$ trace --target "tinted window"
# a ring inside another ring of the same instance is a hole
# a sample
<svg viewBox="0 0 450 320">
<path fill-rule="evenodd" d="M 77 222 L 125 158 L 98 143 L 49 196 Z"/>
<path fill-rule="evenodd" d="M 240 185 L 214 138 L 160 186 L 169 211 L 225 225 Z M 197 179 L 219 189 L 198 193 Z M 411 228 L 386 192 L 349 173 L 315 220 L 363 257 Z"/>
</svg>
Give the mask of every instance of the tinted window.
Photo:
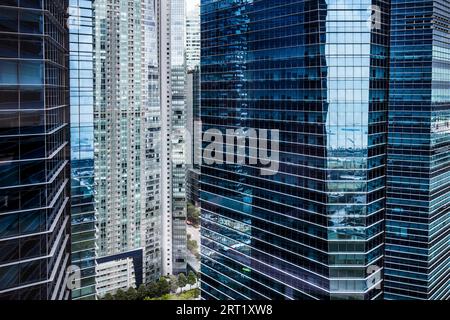
<svg viewBox="0 0 450 320">
<path fill-rule="evenodd" d="M 42 0 L 22 0 L 20 1 L 20 5 L 21 7 L 34 8 L 42 8 Z"/>
<path fill-rule="evenodd" d="M 22 89 L 20 92 L 21 103 L 20 108 L 23 109 L 40 109 L 44 107 L 44 93 L 42 88 L 36 88 L 30 87 L 26 89 L 22 87 Z"/>
<path fill-rule="evenodd" d="M 0 90 L 0 98 L 1 96 L 0 103 L 0 109 L 18 109 L 18 91 L 16 90 Z"/>
<path fill-rule="evenodd" d="M 8 214 L 6 215 L 0 215 L 0 238 L 4 238 L 13 236 L 18 234 L 19 232 L 18 218 L 17 214 Z"/>
<path fill-rule="evenodd" d="M 0 267 L 0 289 L 4 289 L 17 285 L 19 280 L 18 266 L 16 265 L 12 265 L 14 266 Z"/>
<path fill-rule="evenodd" d="M 27 58 L 42 59 L 43 57 L 43 48 L 42 41 L 38 36 L 37 38 L 25 39 L 22 38 L 20 42 L 20 54 L 21 58 Z"/>
<path fill-rule="evenodd" d="M 13 61 L 0 61 L 0 71 L 1 69 L 0 76 L 0 84 L 17 84 L 17 62 Z"/>
<path fill-rule="evenodd" d="M 21 11 L 20 16 L 20 32 L 23 33 L 33 33 L 38 34 L 42 33 L 42 16 L 41 12 L 27 11 Z"/>
<path fill-rule="evenodd" d="M 0 44 L 1 42 L 0 51 L 0 57 L 4 57 L 13 58 L 18 56 L 18 40 L 17 36 L 13 35 L 0 35 Z"/>
<path fill-rule="evenodd" d="M 0 135 L 9 135 L 18 134 L 19 132 L 19 113 L 16 111 L 1 111 L 0 114 Z"/>
<path fill-rule="evenodd" d="M 6 162 L 8 163 L 1 163 L 0 166 L 0 185 L 1 187 L 15 185 L 17 184 L 19 180 L 19 176 L 20 168 L 18 163 L 10 162 Z"/>
<path fill-rule="evenodd" d="M 43 82 L 43 72 L 42 63 L 40 62 L 31 62 L 27 61 L 27 62 L 22 61 L 20 65 L 20 69 L 19 78 L 21 84 L 42 84 Z"/>
<path fill-rule="evenodd" d="M 0 241 L 0 264 L 3 263 L 15 261 L 19 259 L 19 250 L 18 241 L 16 238 L 15 240 L 5 241 Z"/>
<path fill-rule="evenodd" d="M 13 9 L 9 9 L 3 8 L 0 11 L 0 31 L 13 32 L 17 32 L 18 30 L 18 25 L 17 20 L 18 22 L 18 17 L 17 10 Z"/>
</svg>

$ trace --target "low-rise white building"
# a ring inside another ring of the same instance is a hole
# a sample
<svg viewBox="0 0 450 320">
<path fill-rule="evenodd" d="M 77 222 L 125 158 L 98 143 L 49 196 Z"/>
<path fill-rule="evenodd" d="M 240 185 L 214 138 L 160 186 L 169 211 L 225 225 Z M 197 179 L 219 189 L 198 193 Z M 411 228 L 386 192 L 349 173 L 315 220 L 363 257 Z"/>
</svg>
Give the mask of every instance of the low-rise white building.
<svg viewBox="0 0 450 320">
<path fill-rule="evenodd" d="M 108 293 L 113 294 L 119 289 L 126 290 L 131 287 L 136 288 L 136 279 L 134 269 L 133 258 L 125 258 L 97 264 L 96 269 L 96 287 L 98 296 L 101 297 Z"/>
</svg>

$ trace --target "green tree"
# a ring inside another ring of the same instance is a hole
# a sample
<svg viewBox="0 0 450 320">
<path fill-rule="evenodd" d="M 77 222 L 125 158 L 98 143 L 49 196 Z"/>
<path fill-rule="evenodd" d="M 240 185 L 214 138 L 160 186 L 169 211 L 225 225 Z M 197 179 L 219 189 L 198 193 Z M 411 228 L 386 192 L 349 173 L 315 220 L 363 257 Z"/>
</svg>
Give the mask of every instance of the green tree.
<svg viewBox="0 0 450 320">
<path fill-rule="evenodd" d="M 102 299 L 105 300 L 114 300 L 114 296 L 110 293 L 108 293 L 104 295 Z"/>
<path fill-rule="evenodd" d="M 170 286 L 171 292 L 176 292 L 179 287 L 179 285 L 177 277 L 173 275 L 170 275 L 169 279 L 170 281 Z"/>
<path fill-rule="evenodd" d="M 137 298 L 137 292 L 135 288 L 131 287 L 126 291 L 126 294 L 127 300 L 136 300 Z"/>
<path fill-rule="evenodd" d="M 159 288 L 158 283 L 154 282 L 148 284 L 146 288 L 147 289 L 146 294 L 147 297 L 152 298 L 157 297 L 159 294 Z"/>
<path fill-rule="evenodd" d="M 147 289 L 145 285 L 143 284 L 141 284 L 138 289 L 137 292 L 137 300 L 141 300 L 145 299 L 145 298 L 147 295 Z"/>
<path fill-rule="evenodd" d="M 194 290 L 194 295 L 193 293 L 194 297 L 194 298 L 198 298 L 200 295 L 200 289 L 196 288 Z"/>
<path fill-rule="evenodd" d="M 158 282 L 158 297 L 166 294 L 170 293 L 170 284 L 168 280 L 161 276 Z"/>
<path fill-rule="evenodd" d="M 196 240 L 190 240 L 190 237 L 188 237 L 187 242 L 187 247 L 190 252 L 195 255 L 197 253 L 198 245 Z M 190 234 L 187 235 L 190 236 Z"/>
<path fill-rule="evenodd" d="M 183 288 L 187 285 L 188 281 L 184 273 L 180 273 L 178 276 L 178 283 L 181 288 Z"/>
<path fill-rule="evenodd" d="M 115 300 L 127 300 L 127 296 L 125 292 L 122 289 L 118 289 L 115 294 Z"/>
<path fill-rule="evenodd" d="M 187 278 L 187 281 L 191 289 L 191 286 L 195 284 L 197 281 L 196 274 L 195 276 L 194 272 L 190 271 Z"/>
<path fill-rule="evenodd" d="M 197 207 L 190 203 L 188 203 L 187 206 L 187 218 L 194 226 L 198 226 L 200 223 L 200 211 Z"/>
</svg>

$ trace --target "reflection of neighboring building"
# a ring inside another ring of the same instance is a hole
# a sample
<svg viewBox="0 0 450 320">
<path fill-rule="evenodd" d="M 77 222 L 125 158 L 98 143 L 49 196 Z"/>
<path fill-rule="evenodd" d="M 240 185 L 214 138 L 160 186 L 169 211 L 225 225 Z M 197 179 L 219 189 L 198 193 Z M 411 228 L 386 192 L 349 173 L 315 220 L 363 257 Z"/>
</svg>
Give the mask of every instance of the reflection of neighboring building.
<svg viewBox="0 0 450 320">
<path fill-rule="evenodd" d="M 382 165 L 386 150 L 386 128 L 388 51 L 389 31 L 386 22 L 376 32 L 366 26 L 371 14 L 354 1 L 344 0 L 288 2 L 266 0 L 256 1 L 202 1 L 201 102 L 202 129 L 218 128 L 222 131 L 238 128 L 279 129 L 279 170 L 274 175 L 261 176 L 256 167 L 246 164 L 211 165 L 203 161 L 201 167 L 202 245 L 201 282 L 202 299 L 380 299 L 383 293 L 380 284 L 383 265 L 383 231 L 385 174 Z M 389 5 L 380 1 L 383 21 L 388 22 Z M 367 273 L 367 266 L 375 267 L 373 275 Z"/>
<path fill-rule="evenodd" d="M 72 263 L 81 269 L 80 288 L 72 289 L 72 299 L 95 299 L 95 222 L 94 199 L 94 160 L 93 105 L 93 41 L 92 0 L 69 3 L 80 4 L 69 8 L 70 56 L 70 73 L 71 147 L 71 196 L 72 214 L 71 219 Z"/>
<path fill-rule="evenodd" d="M 387 299 L 448 300 L 450 296 L 449 250 L 450 230 L 450 158 L 447 153 L 450 148 L 450 46 L 448 1 L 421 2 L 400 0 L 367 2 L 380 9 L 377 26 L 368 26 L 367 21 L 373 18 L 359 0 L 330 0 L 286 2 L 266 0 L 254 1 L 219 1 L 202 1 L 201 119 L 203 129 L 244 127 L 280 130 L 280 169 L 274 176 L 261 176 L 252 166 L 212 165 L 201 163 L 202 240 L 201 289 L 203 299 L 331 299 L 360 300 Z"/>
</svg>

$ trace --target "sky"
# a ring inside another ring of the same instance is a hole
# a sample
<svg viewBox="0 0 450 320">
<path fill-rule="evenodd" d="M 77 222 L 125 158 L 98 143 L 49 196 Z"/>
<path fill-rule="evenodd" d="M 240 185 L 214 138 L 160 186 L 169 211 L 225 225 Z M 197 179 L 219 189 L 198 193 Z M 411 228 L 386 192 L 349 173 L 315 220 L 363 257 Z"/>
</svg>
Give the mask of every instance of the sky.
<svg viewBox="0 0 450 320">
<path fill-rule="evenodd" d="M 187 12 L 191 11 L 194 7 L 195 5 L 200 3 L 200 0 L 186 0 L 186 4 Z"/>
</svg>

